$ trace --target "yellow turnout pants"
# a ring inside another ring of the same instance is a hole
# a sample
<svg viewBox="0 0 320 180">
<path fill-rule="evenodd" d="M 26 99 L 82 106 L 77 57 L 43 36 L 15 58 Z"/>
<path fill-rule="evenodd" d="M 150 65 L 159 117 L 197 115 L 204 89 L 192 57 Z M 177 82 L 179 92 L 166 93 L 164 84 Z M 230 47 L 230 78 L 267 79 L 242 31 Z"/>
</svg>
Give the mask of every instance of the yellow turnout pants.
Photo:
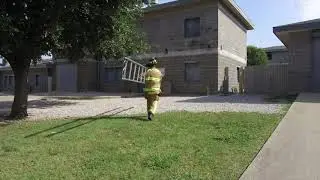
<svg viewBox="0 0 320 180">
<path fill-rule="evenodd" d="M 147 111 L 152 113 L 153 114 L 157 113 L 156 112 L 159 100 L 159 96 L 156 94 L 148 94 L 150 95 L 146 95 L 147 103 Z"/>
</svg>

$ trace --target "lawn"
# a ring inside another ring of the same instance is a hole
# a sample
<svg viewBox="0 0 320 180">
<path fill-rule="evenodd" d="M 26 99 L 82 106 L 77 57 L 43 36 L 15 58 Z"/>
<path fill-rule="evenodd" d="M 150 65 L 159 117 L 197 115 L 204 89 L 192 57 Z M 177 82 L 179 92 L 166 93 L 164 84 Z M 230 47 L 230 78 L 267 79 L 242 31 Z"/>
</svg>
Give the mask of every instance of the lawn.
<svg viewBox="0 0 320 180">
<path fill-rule="evenodd" d="M 235 113 L 198 113 L 174 112 L 159 115 L 156 120 L 152 122 L 144 121 L 140 118 L 109 117 L 78 120 L 69 120 L 33 122 L 23 122 L 0 127 L 0 179 L 8 180 L 13 179 L 102 179 L 212 179 L 227 180 L 238 179 L 247 166 L 280 121 L 282 114 Z"/>
</svg>

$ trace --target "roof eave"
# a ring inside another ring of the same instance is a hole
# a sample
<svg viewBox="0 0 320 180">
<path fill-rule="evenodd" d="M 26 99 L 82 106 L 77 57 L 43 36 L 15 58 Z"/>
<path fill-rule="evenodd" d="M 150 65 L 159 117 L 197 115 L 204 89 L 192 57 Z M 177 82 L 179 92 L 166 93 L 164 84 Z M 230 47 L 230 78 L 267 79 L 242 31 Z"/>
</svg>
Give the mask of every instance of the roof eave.
<svg viewBox="0 0 320 180">
<path fill-rule="evenodd" d="M 237 16 L 241 21 L 246 26 L 247 30 L 252 30 L 254 29 L 254 25 L 245 14 L 235 2 L 231 0 L 222 0 L 225 4 L 233 13 L 237 15 Z"/>
<path fill-rule="evenodd" d="M 152 6 L 144 8 L 143 7 L 143 12 L 146 13 L 152 12 L 155 11 L 159 11 L 164 9 L 169 8 L 180 6 L 194 3 L 199 2 L 201 1 L 199 0 L 178 0 L 180 1 L 174 0 L 176 1 L 173 1 L 165 3 L 159 4 Z"/>
<path fill-rule="evenodd" d="M 247 30 L 252 30 L 254 29 L 254 25 L 253 24 L 240 8 L 239 8 L 237 4 L 231 0 L 222 0 L 227 6 L 240 20 L 245 26 Z M 189 4 L 196 3 L 200 2 L 200 0 L 178 0 L 180 1 L 175 1 L 157 5 L 149 7 L 144 8 L 143 11 L 145 13 L 153 12 L 154 11 L 158 11 L 162 10 L 166 8 L 175 7 Z"/>
<path fill-rule="evenodd" d="M 278 31 L 274 26 L 273 31 L 273 32 L 280 41 L 287 47 L 287 43 L 288 44 L 286 40 L 284 40 L 286 39 L 281 36 L 283 36 L 281 32 L 282 31 Z"/>
<path fill-rule="evenodd" d="M 271 49 L 265 48 L 263 49 L 267 52 L 285 52 L 289 50 L 285 49 Z"/>
<path fill-rule="evenodd" d="M 277 26 L 273 28 L 273 31 L 277 33 L 284 32 L 288 32 L 301 31 L 305 31 L 317 29 L 320 29 L 320 22 L 313 22 L 311 23 L 292 24 L 280 26 Z"/>
</svg>

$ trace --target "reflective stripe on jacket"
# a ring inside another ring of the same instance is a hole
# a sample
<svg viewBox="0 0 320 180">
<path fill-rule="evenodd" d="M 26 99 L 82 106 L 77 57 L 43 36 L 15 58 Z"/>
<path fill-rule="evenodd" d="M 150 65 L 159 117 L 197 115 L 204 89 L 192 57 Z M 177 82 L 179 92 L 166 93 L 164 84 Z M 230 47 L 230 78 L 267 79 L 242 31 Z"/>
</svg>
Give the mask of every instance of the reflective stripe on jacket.
<svg viewBox="0 0 320 180">
<path fill-rule="evenodd" d="M 159 94 L 161 91 L 161 83 L 162 75 L 160 71 L 156 68 L 150 68 L 152 69 L 148 69 L 145 76 L 145 85 L 144 92 L 148 93 L 149 94 Z"/>
</svg>

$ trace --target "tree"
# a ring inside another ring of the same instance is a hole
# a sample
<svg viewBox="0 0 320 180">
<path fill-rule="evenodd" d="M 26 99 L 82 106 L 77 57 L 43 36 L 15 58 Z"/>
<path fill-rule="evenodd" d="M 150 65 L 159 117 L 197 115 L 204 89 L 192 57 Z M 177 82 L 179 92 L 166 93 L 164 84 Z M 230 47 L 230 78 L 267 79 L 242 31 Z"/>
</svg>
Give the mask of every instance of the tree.
<svg viewBox="0 0 320 180">
<path fill-rule="evenodd" d="M 143 38 L 143 34 L 139 32 L 136 25 L 136 21 L 142 14 L 142 5 L 141 0 L 95 0 L 91 1 L 85 0 L 70 1 L 64 0 L 2 0 L 0 4 L 0 54 L 7 60 L 11 67 L 15 76 L 15 82 L 14 99 L 11 110 L 10 116 L 13 118 L 22 118 L 28 115 L 27 110 L 27 96 L 28 98 L 27 78 L 31 62 L 36 62 L 44 55 L 51 52 L 58 56 L 68 57 L 70 60 L 75 61 L 82 57 L 87 53 L 94 55 L 109 57 L 118 57 L 132 53 L 139 53 L 145 51 L 147 47 Z"/>
<path fill-rule="evenodd" d="M 266 52 L 265 53 L 264 49 L 258 48 L 254 46 L 248 46 L 247 49 L 247 54 L 248 64 L 249 66 L 256 65 L 262 65 L 267 63 L 268 58 Z"/>
</svg>

